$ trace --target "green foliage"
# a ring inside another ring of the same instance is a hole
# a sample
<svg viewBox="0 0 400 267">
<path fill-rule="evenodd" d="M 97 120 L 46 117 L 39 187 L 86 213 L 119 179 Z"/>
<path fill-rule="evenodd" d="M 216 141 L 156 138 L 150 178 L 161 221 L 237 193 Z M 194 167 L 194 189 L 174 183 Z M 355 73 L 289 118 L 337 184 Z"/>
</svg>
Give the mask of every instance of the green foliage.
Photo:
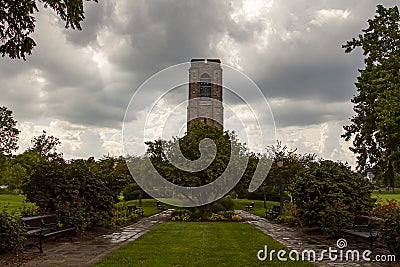
<svg viewBox="0 0 400 267">
<path fill-rule="evenodd" d="M 312 162 L 315 158 L 314 154 L 303 154 L 296 153 L 297 149 L 291 149 L 285 145 L 283 145 L 281 141 L 277 141 L 276 145 L 268 147 L 267 150 L 272 154 L 274 161 L 268 173 L 267 177 L 259 188 L 248 196 L 249 199 L 253 199 L 264 200 L 264 207 L 266 207 L 267 200 L 274 201 L 280 201 L 280 183 L 282 178 L 283 189 L 284 189 L 283 195 L 285 200 L 289 199 L 288 195 L 286 191 L 288 190 L 287 185 L 291 184 L 295 178 L 298 172 L 299 172 L 306 166 L 308 162 Z M 283 167 L 279 168 L 276 163 L 278 159 L 283 161 Z"/>
<path fill-rule="evenodd" d="M 16 127 L 17 121 L 13 120 L 12 111 L 7 108 L 8 107 L 2 106 L 4 107 L 0 107 L 0 155 L 11 155 L 12 151 L 19 149 L 17 144 L 18 136 L 20 132 Z M 3 160 L 0 159 L 0 170 L 2 164 L 1 164 Z M 1 31 L 1 23 L 0 25 L 0 33 Z M 1 15 L 0 18 L 1 20 Z"/>
<path fill-rule="evenodd" d="M 234 185 L 229 178 L 233 178 L 238 179 L 247 175 L 252 178 L 251 172 L 245 172 L 247 159 L 250 154 L 245 145 L 241 144 L 234 133 L 228 132 L 223 132 L 211 126 L 195 121 L 191 126 L 187 134 L 181 138 L 176 137 L 172 140 L 168 141 L 162 140 L 156 140 L 152 142 L 145 142 L 148 147 L 146 156 L 150 158 L 152 164 L 161 176 L 172 183 L 180 186 L 191 187 L 198 187 L 206 185 L 218 179 L 227 169 L 228 163 L 235 167 L 230 168 L 229 175 L 225 175 L 225 180 L 228 185 L 233 187 Z M 200 142 L 206 138 L 210 139 L 214 142 L 217 149 L 216 155 L 212 162 L 206 169 L 196 172 L 185 171 L 176 167 L 170 163 L 169 159 L 174 158 L 178 155 L 177 148 L 179 147 L 180 151 L 185 158 L 192 161 L 199 159 L 200 156 L 210 157 L 214 155 L 201 155 L 199 148 Z M 209 192 L 207 191 L 196 197 L 202 200 L 207 200 L 212 199 L 214 195 L 220 192 Z M 232 149 L 234 154 L 239 156 L 232 160 L 230 157 Z M 140 178 L 145 179 L 146 173 Z M 204 212 L 209 212 L 205 207 Z"/>
<path fill-rule="evenodd" d="M 378 207 L 373 210 L 372 214 L 383 219 L 379 224 L 379 237 L 380 241 L 387 245 L 387 246 L 391 252 L 396 255 L 396 258 L 400 258 L 400 202 L 396 200 L 387 200 L 387 203 Z"/>
<path fill-rule="evenodd" d="M 223 214 L 217 213 L 212 213 L 210 217 L 209 218 L 210 221 L 227 221 L 227 219 Z"/>
<path fill-rule="evenodd" d="M 218 201 L 214 203 L 211 206 L 211 212 L 213 213 L 217 213 L 221 211 L 225 211 L 226 210 L 224 206 L 219 202 Z"/>
<path fill-rule="evenodd" d="M 335 198 L 329 202 L 326 202 L 327 206 L 319 212 L 321 218 L 320 225 L 322 229 L 325 233 L 333 234 L 337 234 L 339 229 L 347 228 L 352 225 L 352 223 L 354 220 L 354 216 L 350 209 L 350 204 L 346 204 L 342 201 Z"/>
<path fill-rule="evenodd" d="M 280 215 L 276 218 L 275 219 L 276 222 L 281 223 L 287 224 L 291 226 L 298 225 L 302 225 L 301 221 L 298 217 L 298 214 L 296 205 L 292 202 L 285 201 L 283 206 L 283 210 L 281 215 Z"/>
<path fill-rule="evenodd" d="M 21 221 L 21 217 L 18 213 L 14 212 L 8 212 L 4 210 L 0 212 L 0 251 L 10 251 L 18 249 L 22 247 L 25 237 L 26 231 Z"/>
<path fill-rule="evenodd" d="M 171 214 L 171 220 L 174 221 L 229 221 L 242 221 L 242 219 L 238 214 L 236 211 L 231 210 L 213 211 L 209 214 L 205 216 L 198 207 L 192 211 L 187 209 L 178 209 L 174 210 Z"/>
<path fill-rule="evenodd" d="M 25 59 L 25 54 L 30 55 L 33 49 L 36 45 L 35 41 L 31 37 L 31 36 L 35 29 L 36 20 L 35 15 L 39 10 L 37 6 L 37 2 L 42 2 L 45 8 L 49 7 L 54 10 L 61 19 L 66 22 L 66 28 L 78 29 L 81 30 L 80 24 L 84 18 L 84 0 L 79 0 L 67 1 L 63 0 L 59 1 L 49 0 L 30 0 L 24 1 L 6 0 L 2 0 L 0 7 L 0 31 L 1 41 L 0 52 L 4 58 L 5 54 L 12 58 L 21 58 Z M 96 2 L 98 0 L 92 0 Z"/>
<path fill-rule="evenodd" d="M 28 150 L 36 153 L 41 157 L 49 158 L 53 158 L 62 157 L 62 155 L 57 153 L 57 147 L 62 144 L 61 143 L 58 138 L 50 135 L 49 137 L 46 132 L 47 131 L 43 131 L 41 135 L 33 137 L 31 141 L 32 146 Z"/>
<path fill-rule="evenodd" d="M 229 197 L 225 197 L 218 200 L 211 205 L 211 212 L 217 213 L 221 211 L 229 211 L 234 210 L 235 206 L 235 204 L 233 200 Z"/>
<path fill-rule="evenodd" d="M 171 141 L 157 140 L 153 142 L 145 142 L 148 147 L 147 153 L 150 158 L 153 165 L 163 177 L 173 183 L 181 186 L 194 187 L 205 185 L 217 179 L 225 170 L 229 162 L 230 157 L 231 143 L 235 141 L 234 137 L 229 135 L 229 133 L 223 133 L 214 127 L 197 122 L 193 122 L 189 131 L 183 138 L 175 138 Z M 199 149 L 200 141 L 206 138 L 212 139 L 215 143 L 217 147 L 217 154 L 215 159 L 209 167 L 204 170 L 195 173 L 187 172 L 174 167 L 169 161 L 168 158 L 172 158 L 175 152 L 173 147 L 177 144 L 185 158 L 192 161 L 198 159 L 201 155 Z"/>
<path fill-rule="evenodd" d="M 133 200 L 138 198 L 139 192 L 136 191 L 137 187 L 137 184 L 133 183 L 132 183 L 130 184 L 129 184 L 124 188 L 122 192 L 123 196 L 123 199 L 126 201 L 128 201 Z"/>
<path fill-rule="evenodd" d="M 122 192 L 124 201 L 128 201 L 141 198 L 150 198 L 136 183 L 132 183 L 130 184 L 129 184 L 124 188 Z"/>
<path fill-rule="evenodd" d="M 356 115 L 351 118 L 351 124 L 343 127 L 346 131 L 343 136 L 347 142 L 354 136 L 353 145 L 350 149 L 357 155 L 357 166 L 360 171 L 365 172 L 372 169 L 378 178 L 383 179 L 384 184 L 393 186 L 396 173 L 400 173 L 400 104 L 400 71 L 400 17 L 398 7 L 386 8 L 378 4 L 377 15 L 372 19 L 368 20 L 369 26 L 357 39 L 353 39 L 343 46 L 347 54 L 358 47 L 363 49 L 365 69 L 361 70 L 356 84 L 357 92 L 352 101 Z"/>
<path fill-rule="evenodd" d="M 189 221 L 191 217 L 192 213 L 190 210 L 184 209 L 176 209 L 178 210 L 174 210 L 171 214 L 171 220 L 174 221 Z"/>
<path fill-rule="evenodd" d="M 49 161 L 45 161 L 38 164 L 35 168 L 28 183 L 24 185 L 23 189 L 27 196 L 27 200 L 36 203 L 39 208 L 39 213 L 56 213 L 62 223 L 71 223 L 78 229 L 83 229 L 89 226 L 107 226 L 112 224 L 114 204 L 118 201 L 118 196 L 122 188 L 127 182 L 124 176 L 117 172 L 115 167 L 121 159 L 106 158 L 97 162 L 92 158 L 85 160 L 72 160 L 69 164 L 58 158 Z"/>
<path fill-rule="evenodd" d="M 352 171 L 348 165 L 347 165 L 326 160 L 318 162 L 312 162 L 307 165 L 305 169 L 298 174 L 296 180 L 291 186 L 292 196 L 297 208 L 298 216 L 304 225 L 311 226 L 319 226 L 325 231 L 329 232 L 334 230 L 347 222 L 348 218 L 347 214 L 353 214 L 368 213 L 372 208 L 373 203 L 369 199 L 372 189 L 370 184 L 361 177 Z M 335 221 L 331 220 L 333 215 Z"/>
<path fill-rule="evenodd" d="M 231 210 L 227 211 L 221 211 L 217 213 L 213 213 L 209 216 L 209 220 L 212 221 L 241 221 L 243 220 L 239 214 L 235 211 Z"/>
<path fill-rule="evenodd" d="M 6 185 L 8 186 L 8 190 L 11 192 L 15 190 L 20 191 L 23 181 L 26 179 L 27 175 L 27 170 L 18 163 L 14 163 L 11 159 L 7 160 L 3 166 L 3 170 L 0 173 L 0 184 Z"/>
<path fill-rule="evenodd" d="M 128 207 L 129 203 L 123 202 L 121 202 L 114 205 L 112 223 L 113 224 L 109 226 L 120 226 L 130 222 L 135 222 L 141 217 L 137 214 L 129 212 Z"/>
</svg>

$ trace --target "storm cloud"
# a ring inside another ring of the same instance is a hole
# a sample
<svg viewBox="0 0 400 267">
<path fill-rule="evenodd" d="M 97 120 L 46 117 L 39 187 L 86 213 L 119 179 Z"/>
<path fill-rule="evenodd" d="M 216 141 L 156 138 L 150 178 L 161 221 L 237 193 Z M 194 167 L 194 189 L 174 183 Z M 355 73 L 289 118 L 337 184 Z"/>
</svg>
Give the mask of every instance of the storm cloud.
<svg viewBox="0 0 400 267">
<path fill-rule="evenodd" d="M 37 28 L 34 37 L 38 45 L 26 62 L 4 58 L 0 60 L 1 97 L 0 104 L 12 109 L 22 131 L 20 140 L 21 150 L 25 149 L 33 135 L 39 134 L 44 129 L 60 138 L 63 143 L 62 149 L 67 157 L 101 156 L 108 153 L 117 154 L 123 152 L 119 138 L 125 111 L 131 97 L 139 86 L 156 72 L 173 65 L 189 61 L 193 58 L 220 58 L 223 63 L 238 69 L 251 78 L 258 86 L 268 100 L 275 118 L 278 139 L 298 147 L 300 152 L 316 152 L 319 156 L 347 161 L 354 164 L 354 156 L 346 150 L 348 145 L 340 139 L 342 127 L 352 115 L 352 106 L 350 100 L 355 93 L 354 83 L 363 63 L 361 51 L 345 54 L 341 46 L 366 28 L 368 19 L 374 16 L 377 3 L 373 1 L 272 1 L 228 1 L 210 0 L 206 1 L 160 0 L 147 1 L 105 0 L 98 3 L 85 2 L 86 18 L 82 25 L 83 31 L 66 30 L 64 25 L 50 9 L 41 9 L 37 18 Z M 143 103 L 157 98 L 159 92 L 155 89 L 148 91 Z M 381 1 L 384 6 L 394 6 L 398 1 Z M 138 118 L 145 107 L 137 106 Z"/>
</svg>

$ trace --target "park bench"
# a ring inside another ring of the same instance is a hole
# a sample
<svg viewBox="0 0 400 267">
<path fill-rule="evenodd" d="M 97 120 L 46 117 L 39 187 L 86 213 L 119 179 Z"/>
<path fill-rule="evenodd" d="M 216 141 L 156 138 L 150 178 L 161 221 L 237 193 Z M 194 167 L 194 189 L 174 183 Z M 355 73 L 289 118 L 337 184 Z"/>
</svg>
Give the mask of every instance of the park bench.
<svg viewBox="0 0 400 267">
<path fill-rule="evenodd" d="M 379 218 L 373 217 L 364 216 L 358 215 L 360 216 L 356 216 L 351 227 L 347 228 L 339 229 L 339 233 L 340 233 L 342 237 L 348 236 L 352 236 L 356 238 L 360 238 L 369 241 L 370 245 L 370 250 L 373 251 L 374 245 L 374 241 L 376 241 L 378 237 L 378 231 L 376 227 L 377 223 L 379 220 Z"/>
<path fill-rule="evenodd" d="M 127 206 L 129 216 L 131 214 L 136 214 L 142 216 L 144 215 L 144 211 L 143 208 L 139 207 L 139 208 L 135 205 L 137 204 L 132 204 Z"/>
<path fill-rule="evenodd" d="M 159 201 L 156 202 L 157 206 L 157 209 L 160 210 L 165 210 L 166 209 L 165 204 L 164 204 Z"/>
<path fill-rule="evenodd" d="M 254 208 L 255 202 L 251 202 L 250 204 L 245 207 L 246 211 L 250 211 L 254 210 Z"/>
<path fill-rule="evenodd" d="M 281 211 L 280 210 L 280 206 L 274 205 L 271 210 L 268 210 L 268 208 L 265 212 L 266 216 L 267 219 L 269 217 L 274 218 L 280 215 Z"/>
<path fill-rule="evenodd" d="M 29 239 L 38 239 L 38 243 L 32 243 L 25 245 L 32 247 L 34 246 L 38 248 L 41 253 L 43 253 L 42 243 L 45 238 L 65 236 L 67 234 L 72 243 L 72 233 L 74 233 L 76 229 L 74 227 L 64 226 L 60 226 L 56 214 L 52 214 L 50 215 L 36 216 L 30 217 L 26 217 L 20 218 L 23 224 L 27 231 L 26 237 Z"/>
</svg>

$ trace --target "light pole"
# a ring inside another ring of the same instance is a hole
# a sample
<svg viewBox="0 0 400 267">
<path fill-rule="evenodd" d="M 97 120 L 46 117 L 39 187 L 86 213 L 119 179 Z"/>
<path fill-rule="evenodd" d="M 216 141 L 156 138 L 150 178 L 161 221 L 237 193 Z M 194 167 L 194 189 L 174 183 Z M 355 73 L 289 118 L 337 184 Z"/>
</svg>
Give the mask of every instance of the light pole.
<svg viewBox="0 0 400 267">
<path fill-rule="evenodd" d="M 279 170 L 279 176 L 280 194 L 280 214 L 282 214 L 283 208 L 283 185 L 282 176 L 283 160 L 282 158 L 278 158 L 276 163 Z"/>
</svg>

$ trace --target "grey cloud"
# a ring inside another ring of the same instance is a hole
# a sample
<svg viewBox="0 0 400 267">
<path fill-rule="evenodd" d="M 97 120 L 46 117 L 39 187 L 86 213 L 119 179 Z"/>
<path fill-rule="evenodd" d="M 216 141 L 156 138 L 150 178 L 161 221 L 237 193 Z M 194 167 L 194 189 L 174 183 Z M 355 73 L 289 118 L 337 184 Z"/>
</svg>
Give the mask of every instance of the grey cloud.
<svg viewBox="0 0 400 267">
<path fill-rule="evenodd" d="M 362 59 L 359 51 L 346 56 L 341 48 L 343 43 L 360 33 L 366 26 L 366 21 L 375 14 L 376 1 L 363 1 L 275 1 L 270 11 L 258 20 L 245 20 L 237 22 L 231 18 L 232 12 L 241 5 L 240 1 L 134 1 L 110 0 L 86 4 L 86 19 L 83 23 L 83 30 L 79 32 L 63 29 L 63 24 L 53 25 L 46 12 L 40 15 L 35 36 L 38 46 L 26 62 L 4 59 L 0 61 L 1 96 L 0 104 L 11 106 L 19 118 L 39 118 L 45 116 L 64 120 L 75 124 L 119 128 L 127 105 L 135 89 L 150 76 L 163 68 L 198 57 L 216 57 L 227 60 L 230 52 L 227 48 L 217 49 L 216 44 L 228 35 L 233 40 L 244 72 L 257 83 L 268 98 L 282 98 L 290 100 L 309 100 L 320 105 L 312 107 L 301 106 L 289 106 L 273 111 L 280 126 L 317 124 L 326 121 L 347 118 L 352 109 L 323 109 L 333 103 L 348 103 L 355 89 L 353 84 L 357 75 L 357 69 L 362 67 Z M 345 9 L 351 14 L 344 20 L 329 21 L 321 25 L 310 25 L 320 9 Z M 89 46 L 98 51 L 102 52 L 109 62 L 105 75 L 90 56 L 82 52 Z M 274 30 L 268 37 L 266 50 L 257 50 L 260 35 L 268 31 L 269 27 Z M 41 86 L 44 96 L 39 96 L 38 85 L 30 80 L 37 70 L 47 83 Z M 296 31 L 291 40 L 283 40 L 284 33 Z M 149 91 L 143 102 L 153 98 L 157 91 Z M 398 1 L 382 1 L 384 5 L 391 6 Z M 141 111 L 144 106 L 137 106 L 136 110 Z M 123 4 L 123 10 L 117 8 Z"/>
</svg>

